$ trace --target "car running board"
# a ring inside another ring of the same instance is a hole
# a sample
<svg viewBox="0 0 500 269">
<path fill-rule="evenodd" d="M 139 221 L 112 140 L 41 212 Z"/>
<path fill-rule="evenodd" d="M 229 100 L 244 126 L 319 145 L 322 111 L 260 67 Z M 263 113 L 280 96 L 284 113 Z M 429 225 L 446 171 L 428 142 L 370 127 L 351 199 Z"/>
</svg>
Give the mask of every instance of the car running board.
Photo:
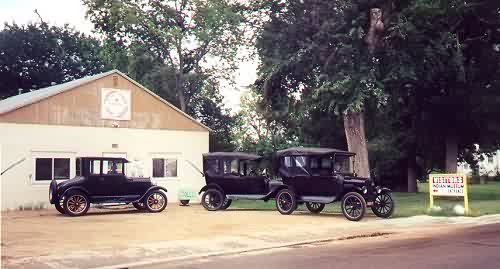
<svg viewBox="0 0 500 269">
<path fill-rule="evenodd" d="M 231 200 L 261 200 L 263 199 L 268 195 L 266 194 L 252 195 L 240 194 L 236 194 L 232 195 L 226 195 L 227 198 Z"/>
<path fill-rule="evenodd" d="M 336 196 L 299 196 L 298 198 L 297 196 L 297 201 L 306 202 L 312 202 L 326 204 L 334 202 L 336 198 Z"/>
</svg>

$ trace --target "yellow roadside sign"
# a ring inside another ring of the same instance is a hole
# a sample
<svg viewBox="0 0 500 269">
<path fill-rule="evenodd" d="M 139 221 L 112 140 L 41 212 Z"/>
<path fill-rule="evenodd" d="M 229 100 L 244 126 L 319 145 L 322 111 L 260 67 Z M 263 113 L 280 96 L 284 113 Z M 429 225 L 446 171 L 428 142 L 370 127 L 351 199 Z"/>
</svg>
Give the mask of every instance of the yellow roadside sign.
<svg viewBox="0 0 500 269">
<path fill-rule="evenodd" d="M 445 196 L 464 197 L 464 202 L 465 214 L 468 214 L 469 210 L 468 195 L 467 176 L 464 174 L 430 174 L 429 177 L 429 191 L 430 201 L 429 206 L 431 209 L 434 205 L 434 196 Z"/>
</svg>

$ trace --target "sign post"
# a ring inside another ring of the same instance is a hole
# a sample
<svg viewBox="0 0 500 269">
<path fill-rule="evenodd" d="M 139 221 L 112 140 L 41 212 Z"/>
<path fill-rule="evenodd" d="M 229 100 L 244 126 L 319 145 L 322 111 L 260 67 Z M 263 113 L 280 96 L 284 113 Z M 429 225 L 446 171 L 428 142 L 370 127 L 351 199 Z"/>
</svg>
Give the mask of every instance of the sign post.
<svg viewBox="0 0 500 269">
<path fill-rule="evenodd" d="M 468 214 L 469 212 L 468 191 L 467 178 L 465 174 L 430 174 L 429 177 L 429 191 L 430 201 L 429 206 L 431 209 L 434 205 L 434 196 L 441 196 L 464 197 L 464 202 L 465 214 Z"/>
</svg>

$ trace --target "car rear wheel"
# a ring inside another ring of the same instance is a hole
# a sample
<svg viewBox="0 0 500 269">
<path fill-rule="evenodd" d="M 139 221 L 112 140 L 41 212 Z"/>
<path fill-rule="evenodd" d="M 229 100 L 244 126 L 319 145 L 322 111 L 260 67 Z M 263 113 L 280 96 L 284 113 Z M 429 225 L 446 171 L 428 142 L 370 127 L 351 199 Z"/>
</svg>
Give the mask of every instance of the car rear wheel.
<svg viewBox="0 0 500 269">
<path fill-rule="evenodd" d="M 227 197 L 224 201 L 223 206 L 222 204 L 221 210 L 225 210 L 229 208 L 232 202 L 232 200 L 231 199 L 227 199 Z"/>
<path fill-rule="evenodd" d="M 383 218 L 387 218 L 391 217 L 394 211 L 395 207 L 395 203 L 390 193 L 380 193 L 375 199 L 374 204 L 371 208 L 374 214 L 379 217 Z"/>
<path fill-rule="evenodd" d="M 324 209 L 325 205 L 325 204 L 313 202 L 306 202 L 306 206 L 308 210 L 312 213 L 318 214 L 319 213 Z"/>
<path fill-rule="evenodd" d="M 144 203 L 140 202 L 134 202 L 132 203 L 134 207 L 138 210 L 144 210 L 146 209 L 146 205 L 145 207 Z"/>
<path fill-rule="evenodd" d="M 341 204 L 343 216 L 344 215 L 348 220 L 354 221 L 358 221 L 362 219 L 363 218 L 366 211 L 366 202 L 363 196 L 358 193 L 354 192 L 350 192 L 346 194 L 345 194 L 342 200 L 342 206 Z"/>
<path fill-rule="evenodd" d="M 281 214 L 288 215 L 292 213 L 297 207 L 297 202 L 295 196 L 295 195 L 292 190 L 286 189 L 282 189 L 284 190 L 279 191 L 276 197 L 276 206 L 278 210 Z"/>
<path fill-rule="evenodd" d="M 224 200 L 222 192 L 216 189 L 207 189 L 202 196 L 202 200 L 201 202 L 204 208 L 209 211 L 215 211 L 221 209 L 224 204 Z"/>
<path fill-rule="evenodd" d="M 64 202 L 63 201 L 64 212 L 69 216 L 75 217 L 76 216 L 81 216 L 86 214 L 90 207 L 90 202 L 88 198 L 83 192 L 75 191 L 65 195 Z"/>
<path fill-rule="evenodd" d="M 145 201 L 145 207 L 149 212 L 156 213 L 162 212 L 166 207 L 167 205 L 167 198 L 165 194 L 161 191 L 152 191 L 146 196 Z"/>
<path fill-rule="evenodd" d="M 63 208 L 64 202 L 64 197 L 62 197 L 59 202 L 58 204 L 57 202 L 53 205 L 55 205 L 56 210 L 62 214 L 65 214 L 64 207 Z"/>
</svg>

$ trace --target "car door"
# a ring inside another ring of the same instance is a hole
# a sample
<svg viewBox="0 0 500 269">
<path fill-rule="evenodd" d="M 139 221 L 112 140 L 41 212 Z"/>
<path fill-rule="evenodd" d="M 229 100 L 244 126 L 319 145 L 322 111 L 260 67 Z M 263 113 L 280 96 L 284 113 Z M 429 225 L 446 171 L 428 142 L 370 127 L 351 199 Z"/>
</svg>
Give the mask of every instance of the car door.
<svg viewBox="0 0 500 269">
<path fill-rule="evenodd" d="M 123 161 L 110 159 L 111 160 L 102 160 L 102 169 L 103 187 L 107 189 L 103 192 L 108 196 L 123 196 L 128 194 L 130 186 L 127 184 L 126 179 L 124 172 Z"/>
<path fill-rule="evenodd" d="M 102 160 L 88 160 L 88 173 L 86 182 L 85 187 L 89 192 L 90 196 L 107 196 L 106 190 L 109 189 L 105 186 L 109 183 L 107 183 L 101 172 L 102 168 Z"/>
<path fill-rule="evenodd" d="M 333 159 L 330 157 L 322 157 L 317 159 L 317 169 L 314 169 L 312 185 L 311 184 L 312 190 L 312 195 L 319 196 L 334 196 L 336 193 L 337 180 L 333 174 Z M 313 164 L 311 161 L 311 165 Z"/>
</svg>

